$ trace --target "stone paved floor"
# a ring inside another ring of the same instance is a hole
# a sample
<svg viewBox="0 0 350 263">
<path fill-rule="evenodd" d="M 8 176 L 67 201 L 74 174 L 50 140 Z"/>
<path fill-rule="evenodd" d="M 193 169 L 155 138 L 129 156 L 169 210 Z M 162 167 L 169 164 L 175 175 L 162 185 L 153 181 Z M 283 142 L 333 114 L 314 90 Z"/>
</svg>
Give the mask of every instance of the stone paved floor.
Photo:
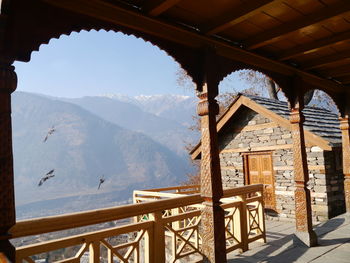
<svg viewBox="0 0 350 263">
<path fill-rule="evenodd" d="M 240 254 L 234 254 L 232 253 L 228 255 L 228 262 L 232 263 L 237 262 L 245 263 L 252 262 L 268 262 L 277 263 L 302 262 L 325 263 L 350 263 L 350 214 L 336 217 L 324 223 L 318 225 L 314 228 L 319 238 L 319 246 L 311 248 L 303 247 L 297 247 L 293 245 L 292 234 L 295 228 L 294 224 L 290 223 L 274 221 L 266 221 L 267 231 L 267 243 L 265 244 L 258 242 L 250 244 L 250 249 L 244 253 Z"/>
</svg>

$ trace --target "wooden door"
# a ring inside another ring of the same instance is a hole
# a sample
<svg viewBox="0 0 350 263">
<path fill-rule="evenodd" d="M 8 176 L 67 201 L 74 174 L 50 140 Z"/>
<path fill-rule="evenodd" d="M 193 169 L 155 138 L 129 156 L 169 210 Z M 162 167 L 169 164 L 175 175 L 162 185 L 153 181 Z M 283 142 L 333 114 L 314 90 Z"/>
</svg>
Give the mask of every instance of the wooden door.
<svg viewBox="0 0 350 263">
<path fill-rule="evenodd" d="M 272 161 L 272 157 L 271 153 L 265 153 L 261 154 L 250 154 L 246 156 L 246 171 L 248 184 L 264 184 L 264 198 L 265 208 L 267 208 L 275 210 L 275 199 L 274 178 Z"/>
</svg>

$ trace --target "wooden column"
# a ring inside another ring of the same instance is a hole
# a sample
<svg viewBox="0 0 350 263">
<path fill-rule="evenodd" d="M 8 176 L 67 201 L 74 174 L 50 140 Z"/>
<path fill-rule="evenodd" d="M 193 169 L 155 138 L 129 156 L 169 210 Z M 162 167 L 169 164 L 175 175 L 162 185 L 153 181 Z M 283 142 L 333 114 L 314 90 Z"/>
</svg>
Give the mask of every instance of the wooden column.
<svg viewBox="0 0 350 263">
<path fill-rule="evenodd" d="M 226 255 L 225 228 L 224 221 L 224 211 L 220 205 L 220 200 L 223 195 L 223 191 L 221 175 L 219 155 L 217 138 L 216 121 L 216 116 L 219 112 L 219 108 L 215 98 L 218 90 L 216 85 L 205 82 L 202 87 L 198 87 L 200 101 L 197 110 L 200 117 L 201 115 L 201 195 L 204 200 L 204 208 L 201 215 L 202 229 L 202 252 L 204 255 L 204 262 L 226 263 Z"/>
<path fill-rule="evenodd" d="M 6 257 L 7 257 L 10 262 L 15 262 L 15 250 L 8 240 L 8 231 L 15 223 L 14 185 L 13 170 L 12 136 L 11 121 L 11 93 L 16 89 L 17 81 L 16 72 L 15 74 L 14 67 L 9 63 L 0 63 L 0 259 Z"/>
<path fill-rule="evenodd" d="M 340 127 L 342 134 L 342 151 L 343 163 L 344 185 L 344 190 L 346 209 L 347 212 L 350 213 L 350 143 L 349 122 L 349 118 L 347 114 L 345 117 L 340 118 Z"/>
<path fill-rule="evenodd" d="M 303 102 L 299 99 L 295 107 L 292 107 L 290 119 L 292 131 L 293 145 L 294 170 L 295 190 L 295 205 L 296 227 L 296 231 L 294 241 L 298 244 L 303 244 L 309 247 L 317 245 L 317 237 L 312 228 L 312 222 L 311 203 L 310 190 L 306 187 L 309 180 L 305 142 L 303 125 L 304 121 L 304 117 L 302 112 Z"/>
</svg>

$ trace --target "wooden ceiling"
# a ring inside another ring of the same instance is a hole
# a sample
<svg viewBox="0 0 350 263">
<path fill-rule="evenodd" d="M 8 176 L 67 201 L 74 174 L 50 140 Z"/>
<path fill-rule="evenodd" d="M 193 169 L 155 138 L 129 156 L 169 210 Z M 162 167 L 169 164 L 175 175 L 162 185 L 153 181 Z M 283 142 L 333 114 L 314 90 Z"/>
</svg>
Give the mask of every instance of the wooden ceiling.
<svg viewBox="0 0 350 263">
<path fill-rule="evenodd" d="M 300 75 L 316 85 L 338 93 L 346 91 L 350 83 L 350 0 L 344 0 L 59 0 L 27 0 L 27 2 L 41 2 L 55 7 L 109 22 L 149 34 L 193 48 L 197 48 L 205 43 L 215 46 L 218 50 L 218 54 L 259 68 L 285 75 Z M 5 0 L 9 2 L 20 2 L 24 0 Z"/>
<path fill-rule="evenodd" d="M 157 16 L 162 19 L 193 28 L 199 33 L 226 41 L 243 49 L 286 64 L 326 79 L 330 79 L 346 85 L 350 83 L 350 1 L 346 0 L 209 0 L 152 0 L 150 1 L 126 1 L 151 16 Z"/>
</svg>

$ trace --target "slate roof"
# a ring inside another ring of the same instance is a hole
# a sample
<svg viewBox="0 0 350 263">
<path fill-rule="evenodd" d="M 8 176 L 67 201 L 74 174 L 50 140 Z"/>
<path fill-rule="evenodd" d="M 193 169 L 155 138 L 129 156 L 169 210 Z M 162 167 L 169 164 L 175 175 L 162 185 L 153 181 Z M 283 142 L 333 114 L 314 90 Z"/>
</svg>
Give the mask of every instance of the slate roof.
<svg viewBox="0 0 350 263">
<path fill-rule="evenodd" d="M 304 128 L 330 142 L 333 146 L 337 146 L 341 141 L 342 136 L 340 131 L 338 115 L 330 111 L 325 109 L 312 106 L 305 106 L 303 111 L 305 118 Z M 242 94 L 243 96 L 247 97 L 257 103 L 271 111 L 279 115 L 284 118 L 289 120 L 290 112 L 287 102 L 280 101 L 267 98 L 250 95 L 246 94 Z"/>
</svg>

